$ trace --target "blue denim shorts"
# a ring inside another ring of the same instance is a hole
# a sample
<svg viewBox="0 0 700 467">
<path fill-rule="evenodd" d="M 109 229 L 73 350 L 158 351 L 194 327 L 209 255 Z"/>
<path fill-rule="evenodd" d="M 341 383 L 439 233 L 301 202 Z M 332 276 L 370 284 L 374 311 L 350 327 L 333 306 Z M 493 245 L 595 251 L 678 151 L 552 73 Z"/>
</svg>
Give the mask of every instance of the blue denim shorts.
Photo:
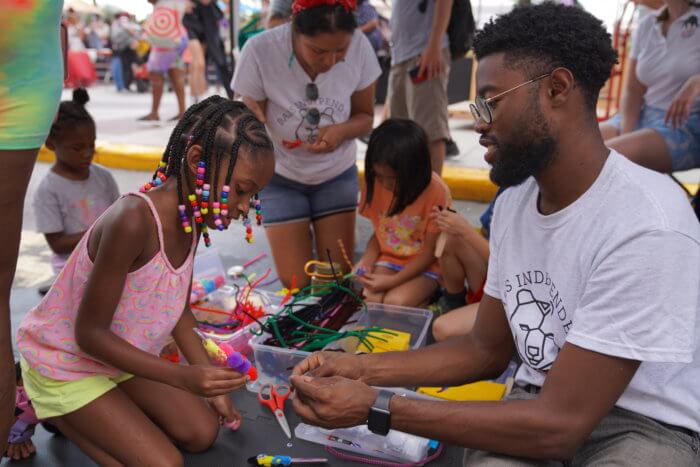
<svg viewBox="0 0 700 467">
<path fill-rule="evenodd" d="M 292 223 L 307 220 L 314 221 L 330 215 L 357 210 L 359 191 L 359 185 L 357 167 L 353 164 L 350 168 L 334 178 L 318 185 L 309 185 L 297 182 L 275 174 L 270 182 L 260 193 L 265 225 Z"/>
<path fill-rule="evenodd" d="M 636 129 L 652 129 L 660 133 L 665 141 L 672 159 L 672 171 L 678 171 L 689 170 L 700 166 L 700 112 L 691 113 L 688 120 L 681 127 L 676 129 L 664 122 L 665 110 L 658 108 L 646 106 L 642 108 Z M 606 122 L 615 126 L 619 129 L 621 125 L 621 117 L 619 113 Z"/>
</svg>

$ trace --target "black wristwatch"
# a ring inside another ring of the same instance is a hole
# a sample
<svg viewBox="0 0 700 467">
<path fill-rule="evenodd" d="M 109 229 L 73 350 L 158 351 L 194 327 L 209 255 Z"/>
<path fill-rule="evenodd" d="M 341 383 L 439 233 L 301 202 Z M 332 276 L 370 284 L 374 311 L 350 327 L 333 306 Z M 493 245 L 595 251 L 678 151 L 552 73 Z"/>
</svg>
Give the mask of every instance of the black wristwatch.
<svg viewBox="0 0 700 467">
<path fill-rule="evenodd" d="M 378 435 L 386 436 L 389 432 L 391 423 L 390 402 L 395 393 L 381 388 L 374 403 L 370 409 L 367 424 L 370 431 Z"/>
</svg>

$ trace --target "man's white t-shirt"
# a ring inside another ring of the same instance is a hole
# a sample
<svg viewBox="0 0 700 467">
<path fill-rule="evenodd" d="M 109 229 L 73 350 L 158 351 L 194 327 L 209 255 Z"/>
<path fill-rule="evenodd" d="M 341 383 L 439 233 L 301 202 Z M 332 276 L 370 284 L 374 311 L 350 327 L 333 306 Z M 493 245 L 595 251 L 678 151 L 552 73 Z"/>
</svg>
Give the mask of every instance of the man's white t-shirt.
<svg viewBox="0 0 700 467">
<path fill-rule="evenodd" d="M 381 75 L 381 69 L 372 46 L 361 31 L 355 30 L 344 60 L 316 77 L 319 98 L 313 102 L 306 98 L 306 86 L 312 81 L 295 58 L 292 47 L 291 24 L 285 24 L 253 37 L 245 44 L 232 81 L 232 87 L 235 93 L 259 101 L 267 100 L 266 127 L 274 143 L 276 159 L 276 174 L 305 184 L 316 185 L 336 177 L 356 163 L 356 144 L 354 140 L 346 140 L 334 152 L 323 154 L 311 153 L 300 147 L 289 149 L 282 144 L 282 140 L 293 141 L 297 139 L 313 144 L 321 127 L 345 122 L 350 118 L 352 94 L 368 87 Z M 316 107 L 322 117 L 317 125 L 310 124 L 305 117 L 308 109 Z"/>
<path fill-rule="evenodd" d="M 541 215 L 536 207 L 540 189 L 533 178 L 504 192 L 497 200 L 491 228 L 491 252 L 485 293 L 502 301 L 522 364 L 516 375 L 516 384 L 542 386 L 561 349 L 568 343 L 602 354 L 641 361 L 638 370 L 616 405 L 663 422 L 700 432 L 700 226 L 683 192 L 668 177 L 636 165 L 613 150 L 594 184 L 574 203 L 551 215 Z"/>
<path fill-rule="evenodd" d="M 647 88 L 643 100 L 649 106 L 667 110 L 677 93 L 690 77 L 700 73 L 700 7 L 690 7 L 689 11 L 677 19 L 669 27 L 665 38 L 661 29 L 662 24 L 657 21 L 658 13 L 648 15 L 640 20 L 634 37 L 630 57 L 637 60 L 636 73 L 638 79 Z M 692 112 L 700 111 L 700 97 L 692 106 Z"/>
</svg>

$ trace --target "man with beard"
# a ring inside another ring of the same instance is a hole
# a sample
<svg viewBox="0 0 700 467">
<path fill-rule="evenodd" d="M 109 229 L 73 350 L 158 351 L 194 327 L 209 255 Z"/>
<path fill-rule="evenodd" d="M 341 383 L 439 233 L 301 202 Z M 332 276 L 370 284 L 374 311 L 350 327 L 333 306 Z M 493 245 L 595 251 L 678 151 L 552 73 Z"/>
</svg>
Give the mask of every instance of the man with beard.
<svg viewBox="0 0 700 467">
<path fill-rule="evenodd" d="M 510 187 L 497 200 L 491 231 L 491 249 L 485 293 L 471 334 L 406 354 L 397 352 L 356 356 L 334 353 L 315 353 L 296 367 L 291 381 L 296 390 L 295 409 L 304 420 L 327 428 L 366 424 L 375 432 L 384 433 L 390 428 L 467 447 L 464 465 L 561 465 L 569 459 L 572 465 L 689 466 L 700 463 L 698 430 L 700 426 L 700 300 L 700 228 L 682 192 L 664 176 L 638 166 L 605 146 L 597 125 L 595 104 L 616 58 L 601 22 L 582 10 L 547 4 L 518 8 L 486 25 L 476 38 L 478 98 L 473 109 L 494 182 Z M 397 397 L 371 386 L 451 386 L 498 376 L 516 352 L 522 363 L 516 375 L 516 386 L 505 400 L 494 402 L 436 402 Z"/>
</svg>

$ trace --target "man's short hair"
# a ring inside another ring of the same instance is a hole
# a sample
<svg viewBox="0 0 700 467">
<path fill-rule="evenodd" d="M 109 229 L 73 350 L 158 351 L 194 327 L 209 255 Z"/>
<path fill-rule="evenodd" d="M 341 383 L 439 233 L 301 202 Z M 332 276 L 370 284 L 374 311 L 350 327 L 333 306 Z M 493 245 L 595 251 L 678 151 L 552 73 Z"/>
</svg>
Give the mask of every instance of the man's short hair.
<svg viewBox="0 0 700 467">
<path fill-rule="evenodd" d="M 476 57 L 480 60 L 492 54 L 504 53 L 508 68 L 524 68 L 531 78 L 550 72 L 559 66 L 571 70 L 577 85 L 581 88 L 589 109 L 595 109 L 600 90 L 609 77 L 613 66 L 617 63 L 617 53 L 612 47 L 611 37 L 599 19 L 580 8 L 546 2 L 535 6 L 516 7 L 510 12 L 489 21 L 475 37 L 473 45 Z"/>
</svg>

